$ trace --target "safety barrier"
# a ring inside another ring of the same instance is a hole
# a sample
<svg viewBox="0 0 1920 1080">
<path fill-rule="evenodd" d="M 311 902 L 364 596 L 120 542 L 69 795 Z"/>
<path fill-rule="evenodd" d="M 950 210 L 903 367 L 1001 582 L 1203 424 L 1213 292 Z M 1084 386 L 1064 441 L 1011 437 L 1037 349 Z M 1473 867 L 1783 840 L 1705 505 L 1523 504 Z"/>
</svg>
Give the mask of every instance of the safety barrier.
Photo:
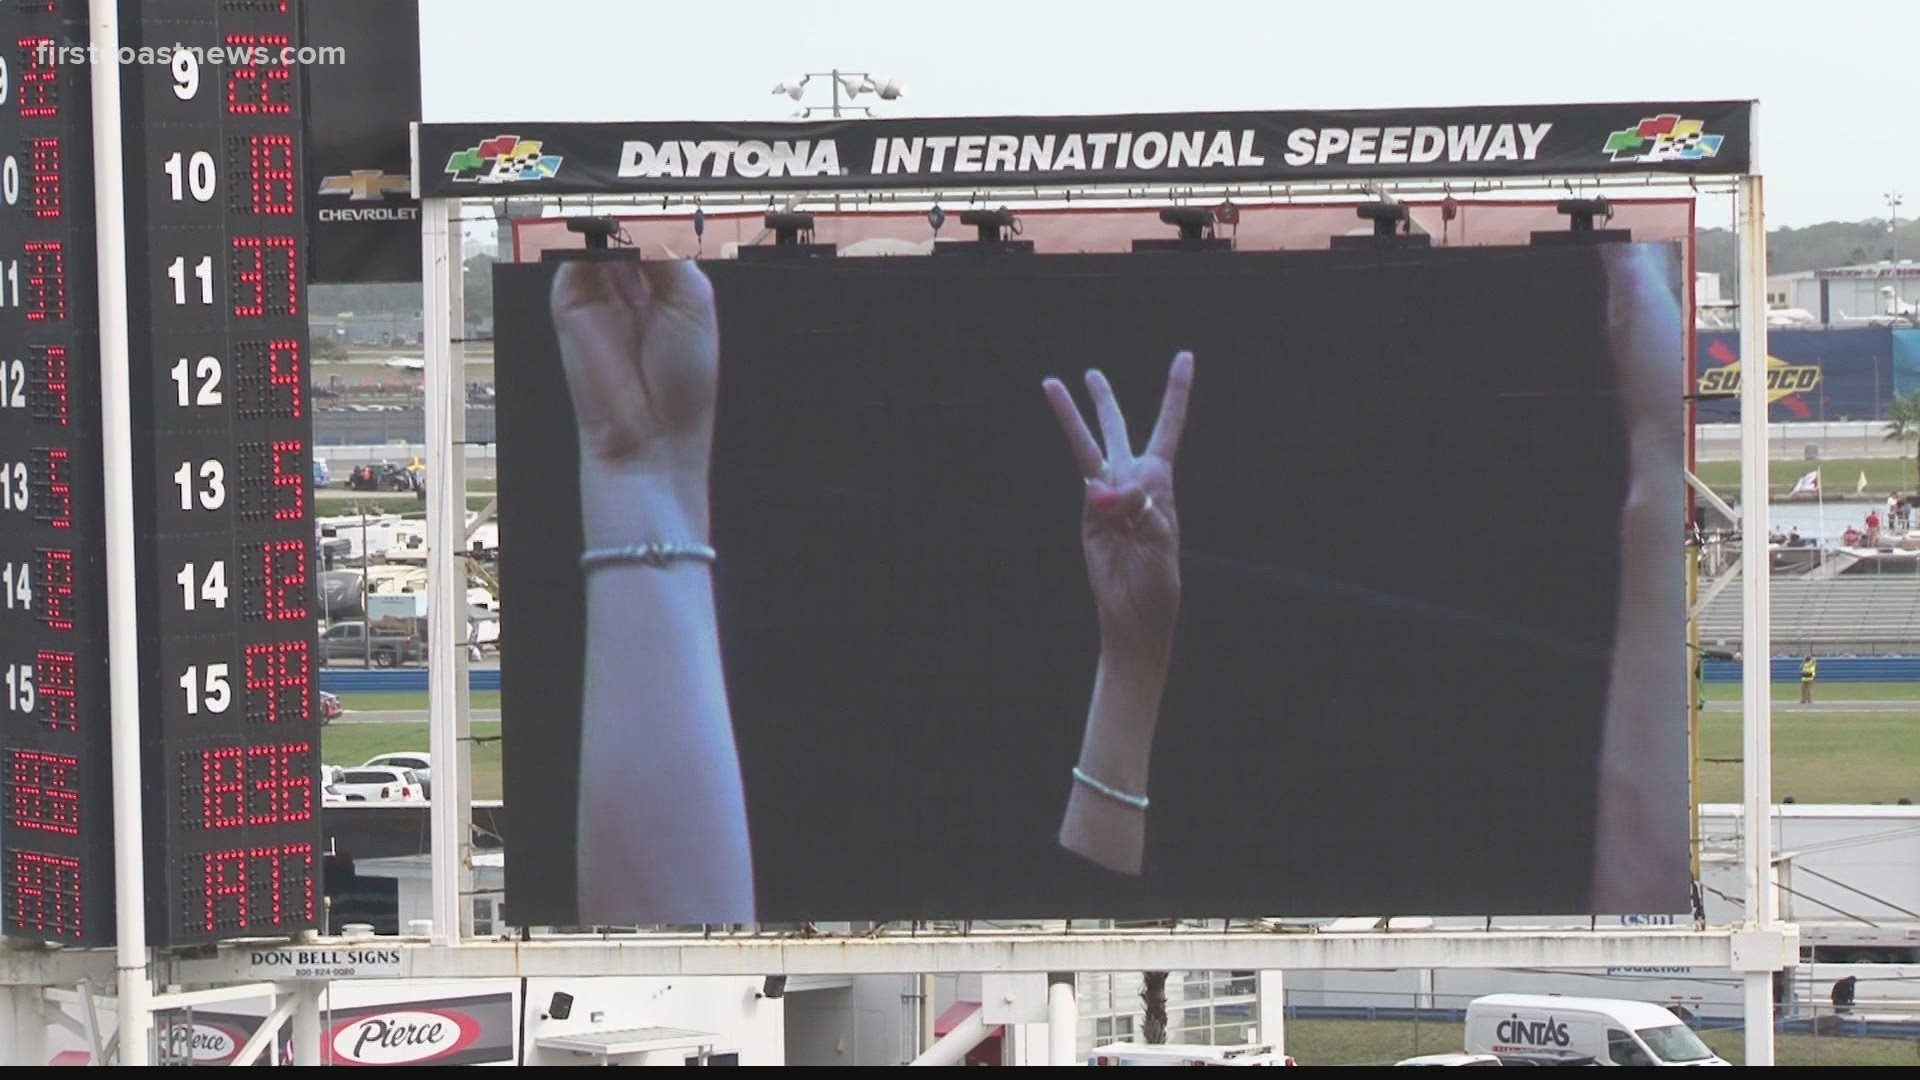
<svg viewBox="0 0 1920 1080">
<path fill-rule="evenodd" d="M 1920 656 L 1863 656 L 1859 657 L 1823 657 L 1818 659 L 1817 675 L 1819 682 L 1905 682 L 1920 681 Z M 1741 680 L 1742 665 L 1734 662 L 1710 660 L 1703 665 L 1702 677 L 1705 682 L 1737 682 Z M 1770 665 L 1771 682 L 1798 682 L 1802 658 L 1794 656 L 1775 656 Z"/>
<path fill-rule="evenodd" d="M 326 668 L 321 671 L 320 688 L 338 694 L 369 693 L 421 693 L 427 690 L 427 670 L 423 667 L 380 670 L 369 670 L 350 668 Z M 469 673 L 469 688 L 476 691 L 498 691 L 501 685 L 500 671 L 496 668 L 471 669 Z"/>
</svg>

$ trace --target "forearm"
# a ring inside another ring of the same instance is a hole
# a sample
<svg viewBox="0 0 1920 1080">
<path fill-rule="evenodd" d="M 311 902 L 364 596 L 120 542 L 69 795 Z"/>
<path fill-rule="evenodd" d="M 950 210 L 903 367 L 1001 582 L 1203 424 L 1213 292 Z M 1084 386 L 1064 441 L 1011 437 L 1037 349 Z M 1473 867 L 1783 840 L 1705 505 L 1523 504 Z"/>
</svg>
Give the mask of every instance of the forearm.
<svg viewBox="0 0 1920 1080">
<path fill-rule="evenodd" d="M 617 565 L 594 569 L 586 579 L 587 631 L 581 749 L 579 842 L 582 917 L 589 924 L 631 919 L 635 913 L 661 923 L 754 922 L 752 863 L 741 775 L 724 682 L 710 569 L 702 563 L 682 561 L 663 567 Z M 634 492 L 602 518 L 589 514 L 588 547 L 653 540 L 705 539 L 705 516 L 659 511 L 660 504 Z M 617 525 L 606 520 L 625 514 L 634 519 Z"/>
<path fill-rule="evenodd" d="M 1128 795 L 1148 794 L 1151 748 L 1166 677 L 1165 657 L 1131 659 L 1103 649 L 1098 669 L 1078 765 L 1091 778 Z M 1061 845 L 1077 854 L 1116 872 L 1139 875 L 1143 864 L 1147 812 L 1070 779 L 1071 790 L 1060 834 Z"/>
<path fill-rule="evenodd" d="M 1621 560 L 1615 636 L 1597 772 L 1596 864 L 1595 899 L 1601 904 L 1637 893 L 1634 868 L 1662 868 L 1657 855 L 1671 846 L 1673 838 L 1667 833 L 1676 821 L 1681 794 L 1661 784 L 1665 771 L 1653 765 L 1654 753 L 1669 742 L 1661 736 L 1684 717 L 1684 697 L 1648 675 L 1661 667 L 1660 654 L 1673 648 L 1673 622 L 1667 598 L 1678 585 L 1667 571 L 1677 570 L 1670 514 L 1644 493 L 1636 491 L 1623 506 L 1620 541 Z"/>
</svg>

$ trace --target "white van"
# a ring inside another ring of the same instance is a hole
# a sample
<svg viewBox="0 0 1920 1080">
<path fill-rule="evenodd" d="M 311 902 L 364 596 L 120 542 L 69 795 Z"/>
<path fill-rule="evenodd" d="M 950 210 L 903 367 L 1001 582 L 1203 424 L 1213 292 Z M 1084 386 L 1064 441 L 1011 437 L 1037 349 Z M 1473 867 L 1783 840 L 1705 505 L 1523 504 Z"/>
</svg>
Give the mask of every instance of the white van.
<svg viewBox="0 0 1920 1080">
<path fill-rule="evenodd" d="M 1636 1001 L 1502 993 L 1474 999 L 1468 1006 L 1465 1051 L 1526 1059 L 1590 1059 L 1594 1065 L 1641 1066 L 1727 1066 L 1676 1016 L 1665 1007 Z"/>
</svg>

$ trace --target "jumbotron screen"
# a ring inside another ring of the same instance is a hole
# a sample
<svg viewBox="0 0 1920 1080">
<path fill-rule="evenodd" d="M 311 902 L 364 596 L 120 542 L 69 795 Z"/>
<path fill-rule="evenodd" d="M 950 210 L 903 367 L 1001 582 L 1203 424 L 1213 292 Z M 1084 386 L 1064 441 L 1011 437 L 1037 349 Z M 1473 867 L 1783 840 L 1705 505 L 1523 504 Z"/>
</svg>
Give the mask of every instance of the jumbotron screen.
<svg viewBox="0 0 1920 1080">
<path fill-rule="evenodd" d="M 1683 912 L 1688 896 L 1682 462 L 1685 329 L 1678 248 L 1665 244 L 1597 243 L 1532 247 L 1111 255 L 1018 255 L 683 262 L 580 259 L 496 268 L 503 574 L 524 633 L 502 667 L 509 907 L 525 925 L 644 925 L 861 919 Z"/>
</svg>

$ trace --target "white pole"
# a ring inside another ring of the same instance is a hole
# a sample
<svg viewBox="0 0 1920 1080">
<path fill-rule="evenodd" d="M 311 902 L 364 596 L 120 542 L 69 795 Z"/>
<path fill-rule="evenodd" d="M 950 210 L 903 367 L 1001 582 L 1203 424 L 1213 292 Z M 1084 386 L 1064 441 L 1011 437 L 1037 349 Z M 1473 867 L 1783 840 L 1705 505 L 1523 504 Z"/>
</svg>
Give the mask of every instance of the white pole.
<svg viewBox="0 0 1920 1080">
<path fill-rule="evenodd" d="M 324 983 L 302 983 L 295 990 L 297 997 L 292 1016 L 293 1064 L 298 1067 L 310 1067 L 323 1065 L 322 1052 L 322 1025 L 320 1001 Z"/>
<path fill-rule="evenodd" d="M 1740 350 L 1741 356 L 1743 665 L 1744 879 L 1747 930 L 1771 930 L 1776 924 L 1770 868 L 1772 853 L 1770 701 L 1771 681 L 1768 450 L 1767 400 L 1766 239 L 1762 177 L 1755 175 L 1741 180 L 1740 291 Z M 1772 971 L 1745 973 L 1745 1045 L 1747 1066 L 1774 1065 Z"/>
<path fill-rule="evenodd" d="M 1276 1052 L 1285 1053 L 1286 1047 L 1285 1024 L 1285 999 L 1284 972 L 1277 970 L 1263 970 L 1256 973 L 1255 1035 L 1259 1042 L 1273 1046 Z"/>
<path fill-rule="evenodd" d="M 462 925 L 461 854 L 466 838 L 460 835 L 456 803 L 460 786 L 457 724 L 460 660 L 467 643 L 464 596 L 465 564 L 459 558 L 464 530 L 463 486 L 453 462 L 454 441 L 453 410 L 464 407 L 463 396 L 456 391 L 452 347 L 450 281 L 452 203 L 442 198 L 422 201 L 423 262 L 423 330 L 426 437 L 426 521 L 428 620 L 428 709 L 434 793 L 430 803 L 432 937 L 437 945 L 459 945 Z"/>
<path fill-rule="evenodd" d="M 1073 973 L 1054 973 L 1049 975 L 1047 1007 L 1048 1053 L 1047 1064 L 1051 1066 L 1077 1065 L 1076 1057 L 1078 1015 L 1075 979 Z"/>
<path fill-rule="evenodd" d="M 115 878 L 119 1060 L 125 1066 L 149 1065 L 150 985 L 146 939 L 146 859 L 142 815 L 140 683 L 135 537 L 125 209 L 117 6 L 115 0 L 90 0 L 91 56 L 104 60 L 90 65 L 92 99 L 103 450 Z"/>
<path fill-rule="evenodd" d="M 454 582 L 460 639 L 452 644 L 455 670 L 454 725 L 446 792 L 453 818 L 451 831 L 455 839 L 458 918 L 461 938 L 472 936 L 473 906 L 466 900 L 474 895 L 472 862 L 470 665 L 467 644 L 469 633 L 467 593 L 469 564 L 465 555 L 471 532 L 467 524 L 467 454 L 465 337 L 466 317 L 464 301 L 464 236 L 459 214 L 460 203 L 450 203 L 447 275 L 449 325 L 451 329 L 447 353 L 451 391 L 448 416 L 449 446 L 442 483 L 452 500 L 452 541 L 444 568 Z"/>
</svg>

